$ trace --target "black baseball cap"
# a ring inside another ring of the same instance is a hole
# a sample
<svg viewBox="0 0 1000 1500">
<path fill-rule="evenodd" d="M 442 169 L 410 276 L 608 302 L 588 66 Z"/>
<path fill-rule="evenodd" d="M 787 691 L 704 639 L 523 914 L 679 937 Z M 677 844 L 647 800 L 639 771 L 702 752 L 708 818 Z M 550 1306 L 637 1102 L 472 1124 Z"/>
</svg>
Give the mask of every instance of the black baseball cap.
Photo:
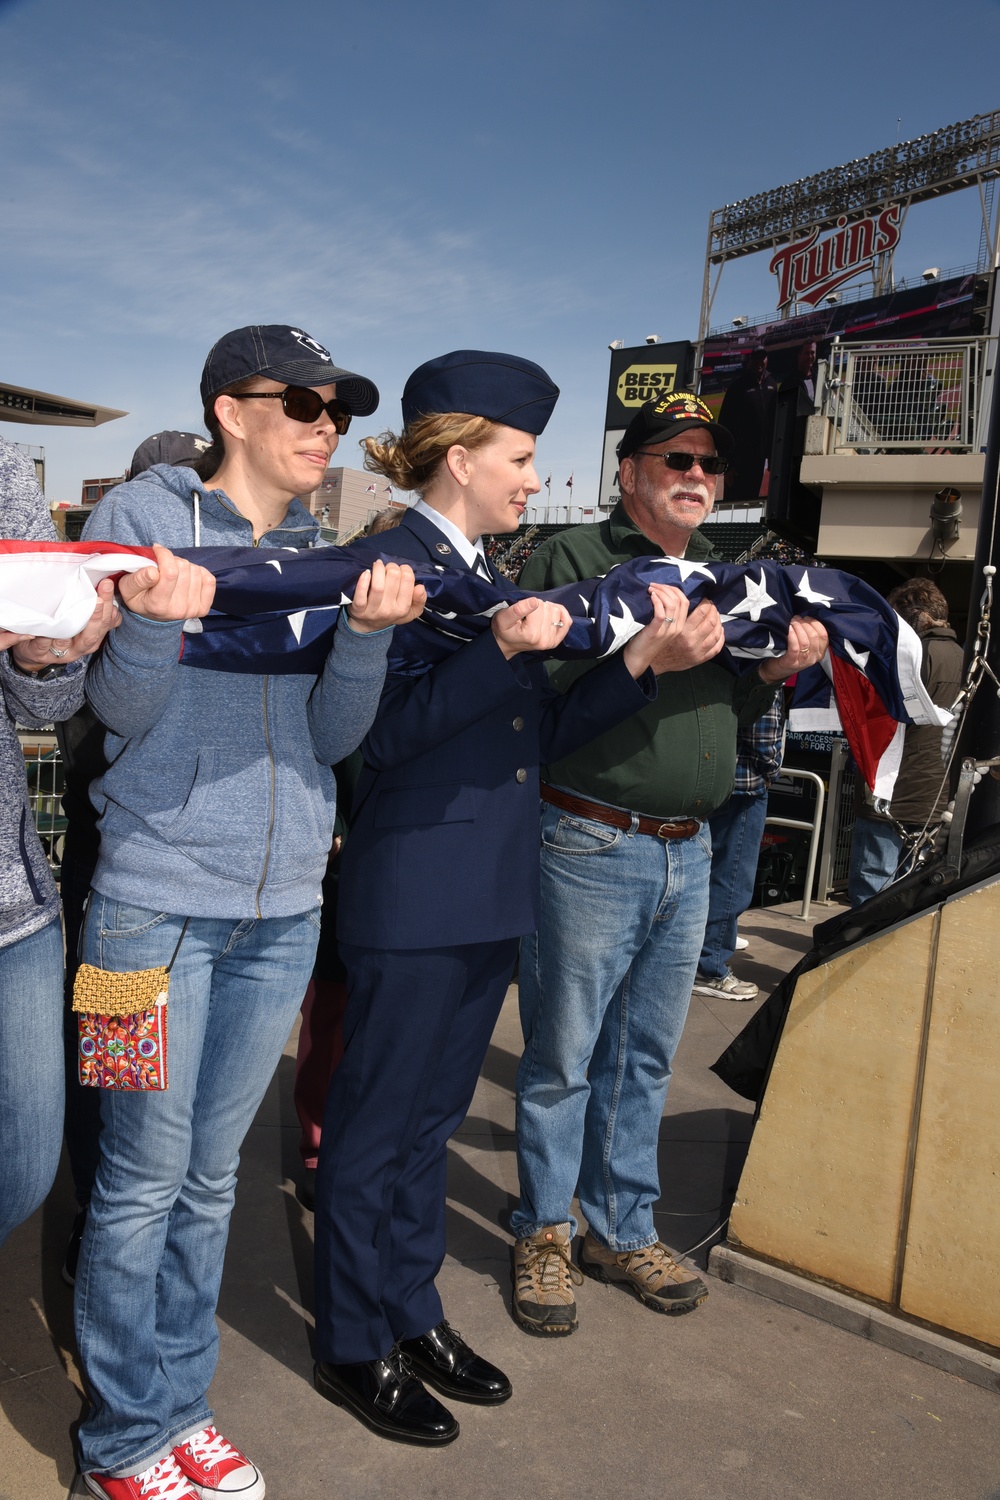
<svg viewBox="0 0 1000 1500">
<path fill-rule="evenodd" d="M 208 354 L 201 378 L 201 397 L 205 406 L 221 391 L 238 381 L 257 374 L 290 385 L 314 387 L 336 382 L 338 399 L 356 415 L 367 416 L 376 410 L 380 400 L 377 386 L 367 378 L 336 366 L 328 350 L 301 329 L 283 325 L 252 325 L 229 332 L 217 341 Z"/>
<path fill-rule="evenodd" d="M 733 440 L 729 431 L 717 422 L 707 404 L 692 392 L 672 392 L 646 402 L 632 419 L 617 447 L 619 460 L 629 456 L 649 442 L 659 442 L 678 436 L 687 429 L 707 428 L 712 434 L 717 450 L 721 456 L 730 457 L 733 451 Z"/>
<path fill-rule="evenodd" d="M 407 379 L 402 395 L 402 413 L 404 425 L 423 415 L 454 412 L 476 415 L 536 436 L 544 430 L 559 395 L 559 389 L 540 365 L 518 356 L 479 350 L 459 350 L 436 358 L 420 366 Z"/>
<path fill-rule="evenodd" d="M 146 438 L 136 449 L 127 472 L 127 479 L 134 479 L 157 463 L 178 466 L 190 465 L 212 445 L 210 439 L 191 433 L 173 430 L 166 430 Z"/>
</svg>

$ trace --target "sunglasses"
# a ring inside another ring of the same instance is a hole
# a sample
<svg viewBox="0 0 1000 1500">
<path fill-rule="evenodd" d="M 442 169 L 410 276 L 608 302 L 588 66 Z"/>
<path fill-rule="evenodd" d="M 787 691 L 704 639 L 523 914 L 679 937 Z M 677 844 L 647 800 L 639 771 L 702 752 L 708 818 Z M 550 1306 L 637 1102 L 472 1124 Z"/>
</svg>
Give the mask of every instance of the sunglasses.
<svg viewBox="0 0 1000 1500">
<path fill-rule="evenodd" d="M 315 423 L 325 411 L 339 436 L 346 434 L 351 424 L 352 412 L 342 403 L 335 399 L 324 402 L 317 391 L 313 389 L 294 386 L 289 386 L 279 392 L 254 392 L 232 393 L 234 399 L 281 399 L 284 414 L 291 419 L 306 424 Z"/>
<path fill-rule="evenodd" d="M 636 450 L 632 456 L 649 456 L 660 458 L 668 469 L 681 472 L 687 472 L 697 464 L 706 475 L 717 475 L 725 473 L 729 465 L 728 459 L 720 456 L 698 454 L 683 450 L 669 451 L 660 453 L 653 450 Z"/>
</svg>

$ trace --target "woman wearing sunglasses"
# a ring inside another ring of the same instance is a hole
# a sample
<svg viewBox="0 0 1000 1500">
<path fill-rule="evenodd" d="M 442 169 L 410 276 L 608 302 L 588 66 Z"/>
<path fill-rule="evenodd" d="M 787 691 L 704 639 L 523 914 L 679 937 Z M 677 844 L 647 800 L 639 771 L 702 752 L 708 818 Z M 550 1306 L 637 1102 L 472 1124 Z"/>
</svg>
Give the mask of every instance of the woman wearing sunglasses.
<svg viewBox="0 0 1000 1500">
<path fill-rule="evenodd" d="M 338 929 L 350 994 L 344 1022 L 345 1054 L 331 1084 L 323 1126 L 316 1194 L 316 1388 L 381 1435 L 421 1444 L 446 1444 L 458 1435 L 458 1423 L 422 1380 L 454 1399 L 493 1404 L 512 1394 L 506 1375 L 473 1352 L 445 1320 L 435 1280 L 445 1253 L 446 1143 L 465 1117 L 514 965 L 519 938 L 538 924 L 538 762 L 556 759 L 647 705 L 657 689 L 648 665 L 687 613 L 682 594 L 653 586 L 654 620 L 617 655 L 587 674 L 564 697 L 549 688 L 542 659 L 565 639 L 569 613 L 557 603 L 528 598 L 492 614 L 491 628 L 419 677 L 391 674 L 373 727 L 362 745 L 364 759 L 342 871 Z M 527 359 L 481 351 L 457 351 L 419 367 L 403 389 L 403 434 L 365 442 L 368 468 L 421 497 L 394 532 L 359 543 L 358 549 L 491 577 L 481 537 L 516 531 L 529 498 L 541 488 L 533 464 L 536 436 L 543 431 L 559 392 L 544 371 Z"/>
<path fill-rule="evenodd" d="M 79 1431 L 81 1467 L 91 1493 L 116 1500 L 185 1500 L 223 1495 L 261 1500 L 265 1482 L 249 1460 L 217 1432 L 205 1397 L 218 1358 L 215 1314 L 240 1146 L 283 1048 L 313 967 L 319 928 L 319 893 L 332 835 L 336 792 L 330 766 L 357 746 L 374 717 L 384 677 L 389 628 L 418 614 L 424 599 L 409 567 L 375 565 L 361 577 L 320 677 L 243 675 L 186 667 L 178 662 L 183 625 L 206 601 L 182 590 L 192 565 L 159 553 L 161 575 L 176 570 L 172 611 L 146 620 L 125 609 L 118 640 L 91 670 L 87 695 L 107 729 L 109 770 L 93 788 L 102 842 L 82 939 L 83 962 L 122 974 L 172 965 L 167 1003 L 167 1087 L 162 1091 L 102 1090 L 102 1156 L 85 1229 L 76 1282 L 76 1331 L 91 1403 Z M 314 545 L 320 528 L 297 497 L 315 489 L 352 414 L 374 411 L 379 396 L 371 381 L 335 366 L 326 350 L 299 329 L 273 325 L 240 329 L 221 338 L 207 357 L 201 389 L 212 444 L 197 471 L 158 465 L 110 493 L 87 523 L 86 538 L 141 544 L 298 547 Z"/>
</svg>

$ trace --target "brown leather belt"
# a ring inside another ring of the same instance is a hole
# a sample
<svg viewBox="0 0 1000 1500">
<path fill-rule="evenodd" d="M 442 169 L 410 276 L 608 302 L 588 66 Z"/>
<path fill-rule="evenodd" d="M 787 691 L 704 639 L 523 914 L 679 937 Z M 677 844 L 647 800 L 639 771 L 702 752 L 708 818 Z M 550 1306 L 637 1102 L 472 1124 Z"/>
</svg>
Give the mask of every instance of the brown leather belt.
<svg viewBox="0 0 1000 1500">
<path fill-rule="evenodd" d="M 542 782 L 540 792 L 542 800 L 571 813 L 624 830 L 631 830 L 634 825 L 633 814 L 624 809 L 615 808 L 564 792 Z M 635 831 L 666 840 L 675 839 L 686 840 L 698 833 L 701 827 L 700 820 L 691 818 L 660 821 L 650 816 L 637 816 Z"/>
</svg>

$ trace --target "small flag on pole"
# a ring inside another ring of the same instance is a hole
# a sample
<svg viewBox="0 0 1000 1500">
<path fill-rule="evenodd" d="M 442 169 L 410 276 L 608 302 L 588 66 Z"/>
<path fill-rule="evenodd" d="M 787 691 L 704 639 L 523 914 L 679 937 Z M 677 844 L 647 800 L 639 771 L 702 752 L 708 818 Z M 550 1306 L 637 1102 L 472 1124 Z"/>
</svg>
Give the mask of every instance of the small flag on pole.
<svg viewBox="0 0 1000 1500">
<path fill-rule="evenodd" d="M 551 486 L 552 478 L 551 472 L 545 481 L 545 486 L 550 496 L 551 490 Z"/>
<path fill-rule="evenodd" d="M 377 493 L 377 487 L 374 482 L 366 488 L 366 493 Z"/>
</svg>

